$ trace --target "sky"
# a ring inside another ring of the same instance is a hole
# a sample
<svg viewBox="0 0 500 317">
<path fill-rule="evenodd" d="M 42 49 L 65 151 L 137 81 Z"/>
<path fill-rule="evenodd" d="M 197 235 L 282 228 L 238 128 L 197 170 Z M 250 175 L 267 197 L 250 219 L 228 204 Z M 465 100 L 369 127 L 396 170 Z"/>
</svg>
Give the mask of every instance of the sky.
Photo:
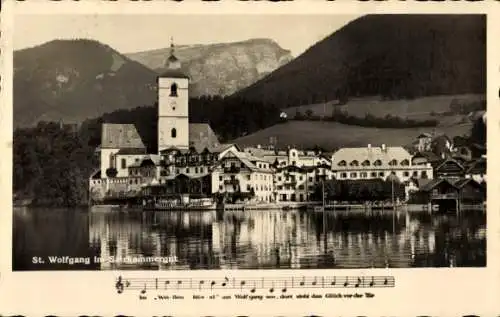
<svg viewBox="0 0 500 317">
<path fill-rule="evenodd" d="M 97 40 L 112 47 L 121 53 L 128 53 L 166 47 L 170 45 L 170 39 L 172 36 L 176 45 L 223 43 L 235 42 L 255 38 L 269 38 L 275 40 L 282 48 L 290 50 L 293 56 L 298 56 L 315 43 L 323 39 L 357 17 L 352 15 L 201 15 L 105 15 L 17 15 L 14 21 L 14 50 L 35 46 L 56 39 L 66 39 L 85 38 Z"/>
</svg>

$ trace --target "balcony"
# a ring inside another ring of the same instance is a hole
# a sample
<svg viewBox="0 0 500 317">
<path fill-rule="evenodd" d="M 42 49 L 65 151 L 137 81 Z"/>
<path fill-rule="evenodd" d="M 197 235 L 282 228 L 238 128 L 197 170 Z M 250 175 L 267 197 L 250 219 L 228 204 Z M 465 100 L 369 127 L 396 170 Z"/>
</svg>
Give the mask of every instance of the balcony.
<svg viewBox="0 0 500 317">
<path fill-rule="evenodd" d="M 239 185 L 239 180 L 235 179 L 231 179 L 233 180 L 224 180 L 224 185 Z"/>
<path fill-rule="evenodd" d="M 238 167 L 232 166 L 230 167 L 225 167 L 224 169 L 224 173 L 231 174 L 236 174 L 240 172 L 240 168 Z"/>
</svg>

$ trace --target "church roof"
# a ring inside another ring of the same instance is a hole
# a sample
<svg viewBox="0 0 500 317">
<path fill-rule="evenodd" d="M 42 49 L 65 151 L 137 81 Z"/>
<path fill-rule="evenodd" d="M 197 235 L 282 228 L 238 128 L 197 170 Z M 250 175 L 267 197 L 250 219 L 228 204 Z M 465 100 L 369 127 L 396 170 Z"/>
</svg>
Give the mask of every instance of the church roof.
<svg viewBox="0 0 500 317">
<path fill-rule="evenodd" d="M 194 147 L 197 152 L 200 153 L 206 148 L 211 149 L 216 148 L 220 146 L 220 144 L 217 137 L 212 129 L 209 124 L 203 123 L 189 123 L 189 137 L 190 147 Z"/>
<path fill-rule="evenodd" d="M 123 124 L 103 123 L 102 126 L 101 144 L 101 148 L 108 148 L 121 149 L 126 148 L 141 149 L 145 148 L 144 143 L 134 124 Z"/>
</svg>

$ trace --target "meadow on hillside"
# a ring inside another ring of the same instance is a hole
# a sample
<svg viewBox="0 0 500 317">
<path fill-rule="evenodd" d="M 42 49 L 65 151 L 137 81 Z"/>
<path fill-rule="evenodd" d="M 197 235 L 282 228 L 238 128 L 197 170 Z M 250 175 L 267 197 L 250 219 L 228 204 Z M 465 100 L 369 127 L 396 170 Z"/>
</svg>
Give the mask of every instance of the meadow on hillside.
<svg viewBox="0 0 500 317">
<path fill-rule="evenodd" d="M 464 114 L 450 114 L 450 106 L 453 102 L 463 104 L 469 104 L 486 100 L 483 94 L 466 94 L 464 95 L 448 95 L 424 97 L 411 100 L 382 100 L 380 96 L 361 98 L 354 98 L 350 100 L 344 105 L 338 105 L 338 101 L 332 101 L 283 109 L 289 118 L 293 118 L 298 111 L 303 114 L 310 110 L 313 116 L 331 116 L 335 109 L 345 112 L 350 115 L 362 118 L 367 114 L 382 118 L 388 115 L 417 120 L 425 120 L 434 119 L 439 121 L 441 126 L 451 125 L 461 123 Z"/>
<path fill-rule="evenodd" d="M 385 129 L 375 128 L 370 128 L 340 124 L 336 122 L 316 121 L 291 121 L 284 123 L 275 125 L 252 134 L 237 139 L 233 142 L 242 145 L 268 145 L 271 138 L 276 138 L 277 142 L 277 147 L 285 147 L 289 145 L 301 148 L 312 148 L 316 145 L 327 149 L 333 149 L 341 147 L 349 147 L 366 146 L 371 143 L 374 146 L 385 144 L 389 146 L 400 146 L 409 145 L 416 139 L 419 134 L 426 132 L 432 132 L 432 128 Z M 434 128 L 437 135 L 443 133 L 450 137 L 467 135 L 472 127 L 472 123 L 467 123 L 451 126 Z"/>
</svg>

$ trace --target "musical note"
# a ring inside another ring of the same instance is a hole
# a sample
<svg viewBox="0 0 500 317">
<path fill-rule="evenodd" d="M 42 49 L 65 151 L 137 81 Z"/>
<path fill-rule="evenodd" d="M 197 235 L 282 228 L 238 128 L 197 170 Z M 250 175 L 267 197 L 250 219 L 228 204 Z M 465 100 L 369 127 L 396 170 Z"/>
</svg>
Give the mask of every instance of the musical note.
<svg viewBox="0 0 500 317">
<path fill-rule="evenodd" d="M 369 287 L 373 287 L 374 285 L 374 278 L 372 275 L 371 281 L 369 285 L 371 286 Z"/>
<path fill-rule="evenodd" d="M 332 286 L 336 285 L 336 277 L 334 277 L 333 281 L 331 283 Z"/>
<path fill-rule="evenodd" d="M 285 280 L 284 285 L 283 289 L 282 287 L 282 291 L 284 294 L 287 290 L 287 283 Z"/>
<path fill-rule="evenodd" d="M 240 282 L 240 289 L 241 291 L 243 287 L 246 283 L 246 280 L 245 282 L 244 280 Z"/>
<path fill-rule="evenodd" d="M 270 293 L 273 293 L 274 291 L 274 280 L 272 283 L 272 286 L 269 290 Z"/>
<path fill-rule="evenodd" d="M 387 285 L 388 284 L 388 280 L 389 279 L 385 278 L 384 283 L 384 285 Z"/>
<path fill-rule="evenodd" d="M 146 292 L 146 283 L 144 283 L 144 286 L 142 290 L 141 289 L 141 294 L 145 294 Z"/>
<path fill-rule="evenodd" d="M 255 293 L 256 289 L 256 284 L 254 281 L 253 286 L 253 287 L 250 291 L 251 293 Z"/>
<path fill-rule="evenodd" d="M 344 284 L 344 287 L 347 287 L 349 284 L 347 276 Z"/>
<path fill-rule="evenodd" d="M 165 281 L 164 285 L 164 289 L 167 289 L 169 284 L 170 284 L 170 281 L 168 280 L 166 281 Z"/>
<path fill-rule="evenodd" d="M 204 280 L 200 280 L 199 283 L 199 290 L 201 290 L 201 285 L 204 284 Z"/>
<path fill-rule="evenodd" d="M 360 286 L 362 283 L 361 277 L 360 279 L 358 276 L 357 283 L 355 285 L 356 288 L 360 287 Z"/>
<path fill-rule="evenodd" d="M 222 284 L 222 285 L 224 288 L 229 280 L 226 276 L 225 279 L 225 280 Z"/>
<path fill-rule="evenodd" d="M 179 289 L 179 288 L 182 283 L 181 279 L 180 281 L 179 279 L 177 282 L 177 289 Z"/>
<path fill-rule="evenodd" d="M 217 282 L 213 281 L 211 283 L 211 290 L 213 290 L 213 288 L 216 283 Z"/>
<path fill-rule="evenodd" d="M 314 287 L 317 283 L 317 277 L 314 277 L 314 279 L 312 283 L 312 284 Z"/>
<path fill-rule="evenodd" d="M 305 282 L 305 277 L 303 277 L 301 283 L 300 281 L 300 286 L 304 286 Z"/>
</svg>

